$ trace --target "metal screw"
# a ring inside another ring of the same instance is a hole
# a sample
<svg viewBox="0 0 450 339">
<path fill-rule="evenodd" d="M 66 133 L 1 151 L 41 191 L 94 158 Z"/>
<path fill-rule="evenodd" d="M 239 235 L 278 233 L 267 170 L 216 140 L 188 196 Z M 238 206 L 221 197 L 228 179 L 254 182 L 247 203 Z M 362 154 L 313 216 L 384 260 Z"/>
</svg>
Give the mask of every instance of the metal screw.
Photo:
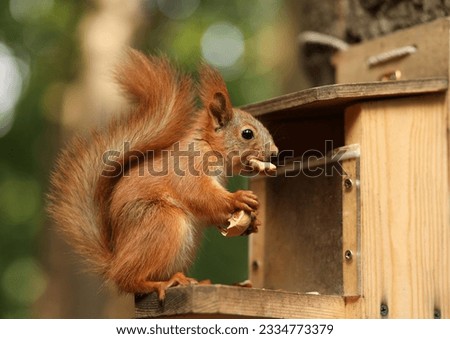
<svg viewBox="0 0 450 339">
<path fill-rule="evenodd" d="M 348 178 L 344 180 L 344 186 L 346 190 L 351 190 L 353 186 L 353 181 L 349 178 Z"/>
<path fill-rule="evenodd" d="M 351 250 L 346 250 L 344 256 L 347 261 L 348 261 L 352 260 L 353 256 L 353 254 Z"/>
<path fill-rule="evenodd" d="M 435 309 L 434 312 L 434 319 L 441 319 L 441 311 L 439 309 Z"/>
<path fill-rule="evenodd" d="M 381 304 L 380 307 L 380 315 L 384 317 L 388 315 L 389 311 L 389 309 L 387 305 L 385 304 Z"/>
</svg>

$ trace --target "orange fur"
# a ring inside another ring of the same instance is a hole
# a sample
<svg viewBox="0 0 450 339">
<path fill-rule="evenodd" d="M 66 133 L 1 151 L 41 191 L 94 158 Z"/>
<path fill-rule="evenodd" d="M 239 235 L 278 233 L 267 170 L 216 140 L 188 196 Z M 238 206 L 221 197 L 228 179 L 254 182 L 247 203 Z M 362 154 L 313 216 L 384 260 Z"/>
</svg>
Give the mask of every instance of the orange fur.
<svg viewBox="0 0 450 339">
<path fill-rule="evenodd" d="M 173 274 L 186 270 L 194 259 L 203 228 L 207 224 L 226 225 L 232 213 L 238 210 L 255 211 L 258 206 L 257 198 L 249 191 L 228 192 L 224 187 L 226 174 L 232 169 L 244 168 L 249 159 L 230 162 L 227 156 L 228 152 L 251 150 L 252 157 L 268 159 L 276 149 L 268 131 L 249 114 L 232 108 L 225 84 L 217 71 L 206 65 L 202 67 L 200 94 L 204 107 L 198 111 L 194 106 L 195 91 L 191 78 L 176 71 L 165 58 L 147 57 L 136 51 L 130 51 L 128 61 L 117 70 L 117 80 L 136 104 L 128 114 L 113 120 L 107 129 L 94 131 L 86 138 L 78 137 L 60 154 L 51 181 L 51 191 L 49 195 L 49 212 L 74 248 L 88 259 L 96 271 L 117 284 L 122 291 L 137 293 L 159 292 L 161 298 L 164 294 L 164 289 L 174 284 L 191 280 Z M 211 175 L 205 172 L 208 163 L 204 161 L 207 154 L 215 154 L 224 161 L 214 166 L 222 173 Z M 255 129 L 254 140 L 244 140 L 241 135 L 242 127 Z M 116 152 L 114 161 L 105 164 L 104 157 L 106 151 Z M 262 149 L 266 142 L 272 143 L 271 154 L 263 154 Z M 155 169 L 167 172 L 163 176 L 152 174 Z M 185 153 L 180 158 L 175 155 L 178 149 Z"/>
</svg>

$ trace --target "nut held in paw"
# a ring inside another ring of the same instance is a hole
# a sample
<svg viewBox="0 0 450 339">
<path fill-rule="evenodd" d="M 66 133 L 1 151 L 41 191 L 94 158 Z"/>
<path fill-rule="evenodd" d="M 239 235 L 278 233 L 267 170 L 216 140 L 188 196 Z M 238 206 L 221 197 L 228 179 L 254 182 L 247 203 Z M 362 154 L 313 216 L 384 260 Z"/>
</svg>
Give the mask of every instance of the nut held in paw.
<svg viewBox="0 0 450 339">
<path fill-rule="evenodd" d="M 233 214 L 229 220 L 229 226 L 226 228 L 220 228 L 221 234 L 226 237 L 232 237 L 239 236 L 245 233 L 247 229 L 251 223 L 251 215 L 241 210 Z"/>
</svg>

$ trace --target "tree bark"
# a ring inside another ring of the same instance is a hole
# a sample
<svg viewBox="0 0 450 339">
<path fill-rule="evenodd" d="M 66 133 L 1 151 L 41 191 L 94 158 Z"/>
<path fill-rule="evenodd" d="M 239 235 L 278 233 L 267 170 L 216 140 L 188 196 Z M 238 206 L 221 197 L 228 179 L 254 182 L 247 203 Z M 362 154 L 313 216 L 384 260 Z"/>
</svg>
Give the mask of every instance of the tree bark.
<svg viewBox="0 0 450 339">
<path fill-rule="evenodd" d="M 290 5 L 293 12 L 298 13 L 298 29 L 299 33 L 306 31 L 315 31 L 333 36 L 352 44 L 375 38 L 398 30 L 432 21 L 450 14 L 450 0 L 324 0 L 320 1 L 302 0 L 291 0 Z M 318 86 L 334 82 L 334 72 L 330 63 L 330 59 L 333 49 L 311 43 L 307 43 L 301 46 L 299 55 L 301 71 L 307 75 L 309 83 L 302 86 L 307 87 Z"/>
<path fill-rule="evenodd" d="M 348 7 L 346 31 L 346 40 L 350 42 L 359 42 L 389 33 L 398 30 L 434 20 L 438 18 L 450 15 L 450 0 L 348 0 Z"/>
</svg>

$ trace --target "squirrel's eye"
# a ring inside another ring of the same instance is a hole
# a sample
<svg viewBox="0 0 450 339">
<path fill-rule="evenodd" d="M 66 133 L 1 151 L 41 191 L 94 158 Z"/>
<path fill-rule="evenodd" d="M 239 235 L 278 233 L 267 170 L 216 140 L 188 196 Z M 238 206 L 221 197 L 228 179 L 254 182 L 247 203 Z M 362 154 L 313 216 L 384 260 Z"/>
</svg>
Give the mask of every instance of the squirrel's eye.
<svg viewBox="0 0 450 339">
<path fill-rule="evenodd" d="M 242 137 L 247 140 L 253 139 L 254 138 L 254 134 L 252 130 L 250 129 L 246 129 L 242 131 Z"/>
</svg>

